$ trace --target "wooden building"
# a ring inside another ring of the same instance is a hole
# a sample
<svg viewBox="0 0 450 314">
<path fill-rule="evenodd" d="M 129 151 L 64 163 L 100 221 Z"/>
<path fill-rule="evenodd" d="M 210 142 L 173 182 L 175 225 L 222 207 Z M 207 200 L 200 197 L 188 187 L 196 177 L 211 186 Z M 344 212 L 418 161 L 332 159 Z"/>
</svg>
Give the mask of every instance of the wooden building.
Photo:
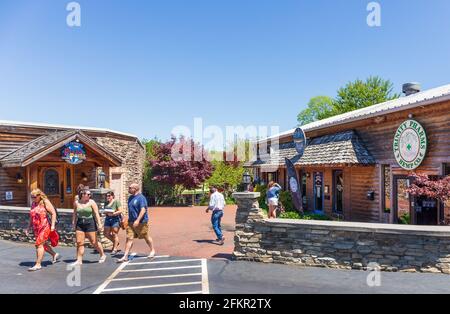
<svg viewBox="0 0 450 314">
<path fill-rule="evenodd" d="M 435 200 L 427 200 L 410 197 L 405 191 L 411 180 L 411 173 L 422 173 L 437 177 L 450 175 L 450 85 L 416 93 L 391 101 L 379 104 L 312 123 L 302 126 L 307 138 L 307 145 L 303 157 L 298 158 L 293 139 L 294 129 L 258 142 L 258 160 L 246 164 L 258 178 L 265 182 L 272 180 L 277 181 L 287 190 L 288 186 L 284 157 L 292 159 L 297 169 L 304 206 L 307 210 L 324 213 L 332 217 L 338 217 L 348 221 L 422 224 L 427 225 L 450 224 L 450 208 Z M 401 154 L 407 154 L 406 162 Z"/>
<path fill-rule="evenodd" d="M 57 208 L 71 208 L 76 194 L 76 188 L 81 183 L 92 188 L 97 188 L 101 180 L 100 173 L 104 173 L 104 186 L 114 189 L 121 202 L 126 201 L 127 193 L 126 187 L 130 182 L 142 183 L 144 148 L 136 136 L 108 130 L 92 128 L 84 128 L 4 121 L 0 121 L 0 206 L 30 206 L 30 191 L 38 187 L 45 192 Z"/>
</svg>

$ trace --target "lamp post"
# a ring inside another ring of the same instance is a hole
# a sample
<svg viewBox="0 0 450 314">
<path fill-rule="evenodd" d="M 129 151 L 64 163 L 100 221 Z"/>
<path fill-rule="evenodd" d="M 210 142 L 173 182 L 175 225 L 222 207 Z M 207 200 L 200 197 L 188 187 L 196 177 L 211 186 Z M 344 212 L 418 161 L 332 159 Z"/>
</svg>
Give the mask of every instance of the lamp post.
<svg viewBox="0 0 450 314">
<path fill-rule="evenodd" d="M 249 185 L 251 182 L 251 176 L 247 170 L 246 170 L 244 174 L 243 175 L 242 182 L 245 186 L 245 192 L 249 192 Z"/>
<path fill-rule="evenodd" d="M 100 188 L 104 188 L 105 187 L 106 175 L 104 171 L 102 170 L 101 169 L 98 176 L 99 180 L 99 186 Z"/>
</svg>

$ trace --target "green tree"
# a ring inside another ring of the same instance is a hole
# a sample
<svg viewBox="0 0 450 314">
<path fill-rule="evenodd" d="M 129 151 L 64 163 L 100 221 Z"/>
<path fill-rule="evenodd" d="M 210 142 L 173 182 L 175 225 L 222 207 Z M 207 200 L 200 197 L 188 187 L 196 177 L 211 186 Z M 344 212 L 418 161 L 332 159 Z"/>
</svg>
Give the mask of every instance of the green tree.
<svg viewBox="0 0 450 314">
<path fill-rule="evenodd" d="M 216 160 L 212 162 L 214 169 L 212 176 L 205 182 L 210 186 L 214 186 L 223 189 L 228 196 L 232 190 L 236 189 L 241 182 L 244 171 L 245 171 L 241 163 L 236 163 Z"/>
<path fill-rule="evenodd" d="M 333 104 L 333 114 L 339 114 L 355 110 L 373 105 L 398 98 L 401 95 L 393 93 L 393 84 L 388 80 L 384 80 L 376 76 L 374 77 L 369 77 L 365 82 L 359 79 L 353 82 L 350 82 L 345 86 L 338 90 L 338 94 Z"/>
<path fill-rule="evenodd" d="M 300 125 L 304 125 L 315 121 L 324 119 L 333 115 L 333 99 L 327 96 L 318 96 L 310 99 L 309 104 L 308 102 L 307 108 L 299 113 L 297 118 Z"/>
<path fill-rule="evenodd" d="M 393 85 L 391 81 L 383 79 L 377 76 L 372 76 L 363 81 L 359 79 L 348 83 L 337 91 L 337 95 L 334 100 L 326 96 L 320 96 L 312 98 L 308 104 L 308 107 L 300 112 L 298 116 L 298 121 L 301 126 L 308 123 L 344 113 L 373 105 L 398 98 L 400 95 L 393 92 Z"/>
</svg>

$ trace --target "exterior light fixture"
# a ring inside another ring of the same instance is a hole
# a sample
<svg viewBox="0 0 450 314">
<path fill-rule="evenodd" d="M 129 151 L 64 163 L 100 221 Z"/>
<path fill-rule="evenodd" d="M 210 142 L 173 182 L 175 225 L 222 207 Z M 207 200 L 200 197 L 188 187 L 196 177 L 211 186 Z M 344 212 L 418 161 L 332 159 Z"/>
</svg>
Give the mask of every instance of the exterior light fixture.
<svg viewBox="0 0 450 314">
<path fill-rule="evenodd" d="M 17 173 L 16 178 L 18 184 L 22 184 L 24 181 L 24 179 L 21 173 Z"/>
<path fill-rule="evenodd" d="M 106 175 L 104 171 L 102 170 L 101 169 L 98 175 L 99 186 L 100 188 L 104 188 L 105 187 Z"/>
<path fill-rule="evenodd" d="M 83 182 L 87 182 L 88 181 L 88 177 L 87 176 L 83 171 L 82 176 L 82 180 Z"/>
<path fill-rule="evenodd" d="M 243 175 L 242 182 L 245 186 L 245 192 L 248 192 L 248 188 L 250 183 L 251 183 L 251 176 L 247 170 L 246 170 L 244 174 Z"/>
</svg>

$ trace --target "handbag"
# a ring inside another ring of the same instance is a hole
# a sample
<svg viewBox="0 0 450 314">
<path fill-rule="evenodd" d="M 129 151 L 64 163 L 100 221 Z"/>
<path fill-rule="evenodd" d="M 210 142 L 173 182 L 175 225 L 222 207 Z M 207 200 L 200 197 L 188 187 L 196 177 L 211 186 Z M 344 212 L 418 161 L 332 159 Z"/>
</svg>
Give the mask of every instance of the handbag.
<svg viewBox="0 0 450 314">
<path fill-rule="evenodd" d="M 128 224 L 128 218 L 127 216 L 122 214 L 120 217 L 121 217 L 120 221 L 120 225 L 121 229 L 125 230 L 126 228 L 127 230 Z"/>
</svg>

